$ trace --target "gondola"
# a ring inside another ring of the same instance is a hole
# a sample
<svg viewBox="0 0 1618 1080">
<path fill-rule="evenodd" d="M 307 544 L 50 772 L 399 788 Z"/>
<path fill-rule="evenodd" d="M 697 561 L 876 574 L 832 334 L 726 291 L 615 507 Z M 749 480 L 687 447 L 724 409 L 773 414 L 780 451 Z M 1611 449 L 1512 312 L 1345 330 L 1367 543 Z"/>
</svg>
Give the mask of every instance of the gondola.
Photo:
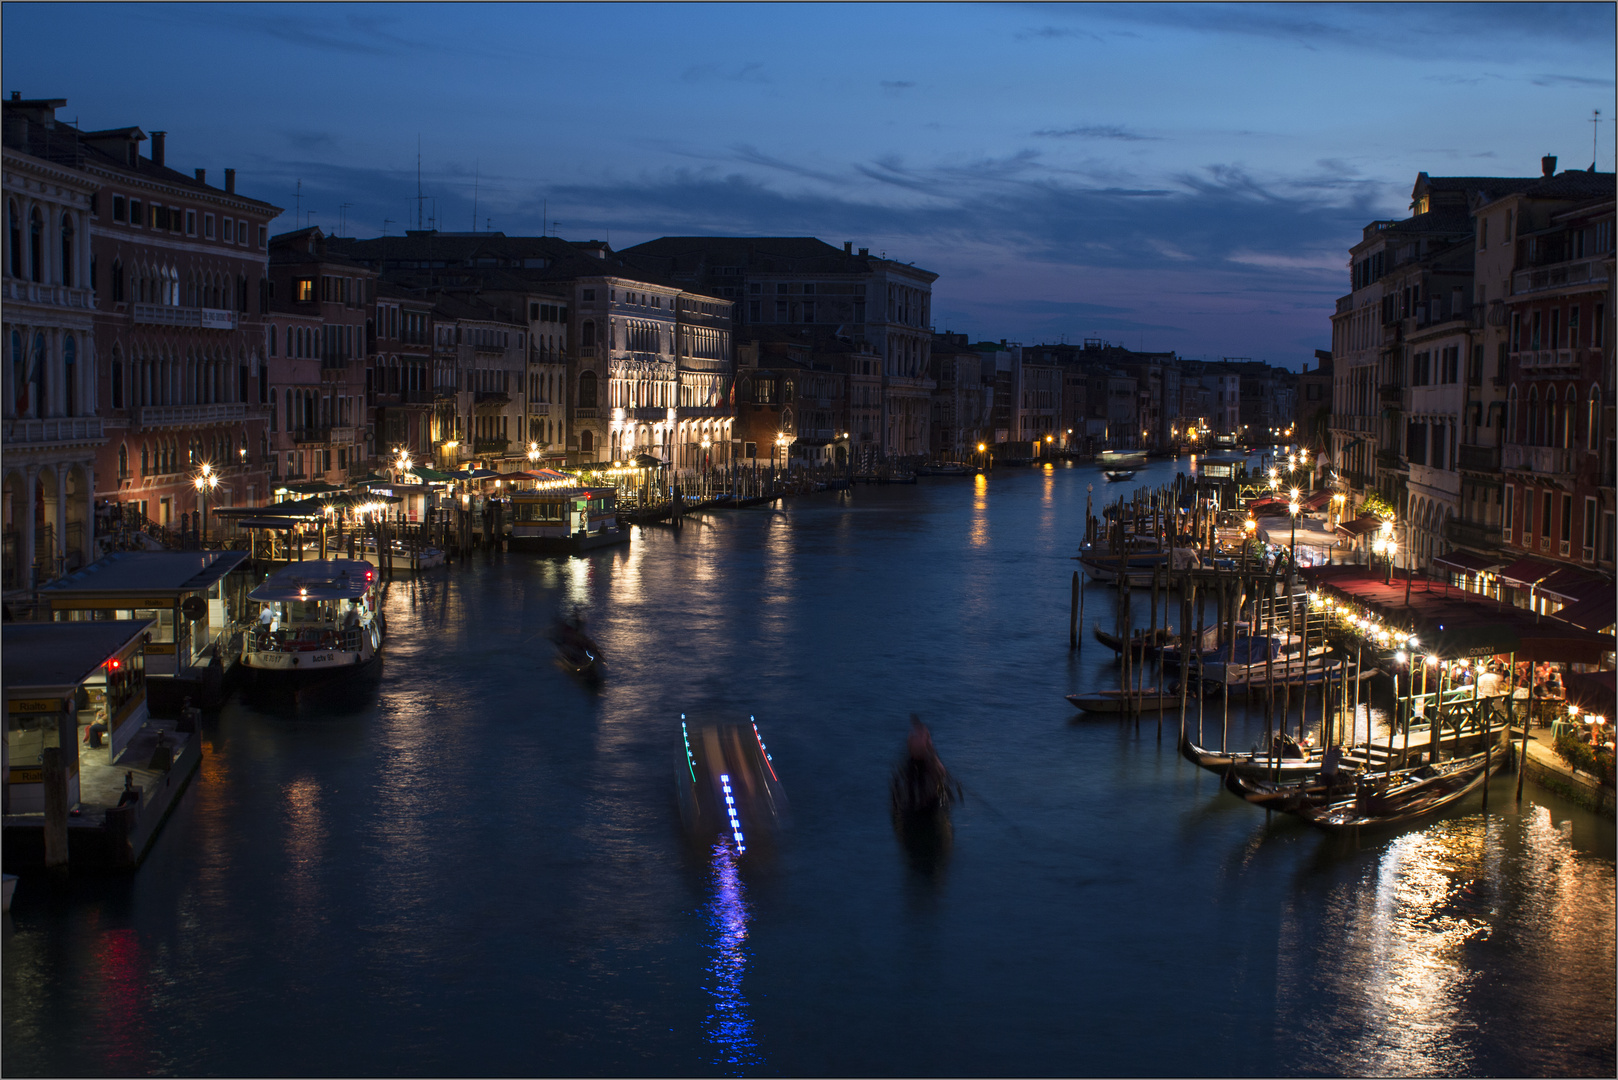
<svg viewBox="0 0 1618 1080">
<path fill-rule="evenodd" d="M 1276 753 L 1270 754 L 1260 749 L 1238 752 L 1215 751 L 1198 746 L 1187 736 L 1181 744 L 1182 756 L 1203 768 L 1222 774 L 1233 770 L 1243 777 L 1281 782 L 1297 781 L 1317 776 L 1324 763 L 1324 755 L 1313 748 L 1302 746 L 1289 736 L 1282 736 Z"/>
<path fill-rule="evenodd" d="M 1128 690 L 1105 690 L 1082 694 L 1068 694 L 1065 699 L 1077 709 L 1090 713 L 1155 713 L 1172 710 L 1179 705 L 1181 699 L 1177 691 L 1161 691 L 1155 688 L 1149 688 L 1144 691 Z"/>
<path fill-rule="evenodd" d="M 551 631 L 550 640 L 555 651 L 558 665 L 582 681 L 592 684 L 598 684 L 604 676 L 604 663 L 599 646 L 584 632 L 582 619 L 576 614 L 573 619 L 559 624 Z"/>
<path fill-rule="evenodd" d="M 1132 469 L 1108 469 L 1104 474 L 1106 479 L 1110 482 L 1121 482 L 1131 480 L 1135 477 L 1136 471 Z"/>
<path fill-rule="evenodd" d="M 1295 812 L 1315 826 L 1331 831 L 1346 831 L 1364 828 L 1392 827 L 1406 824 L 1431 815 L 1460 800 L 1486 782 L 1489 776 L 1503 768 L 1510 754 L 1494 754 L 1492 768 L 1488 765 L 1489 755 L 1481 754 L 1438 764 L 1424 765 L 1405 774 L 1402 781 L 1390 784 L 1374 776 L 1362 777 L 1353 797 L 1322 805 L 1304 803 Z"/>
<path fill-rule="evenodd" d="M 1161 629 L 1153 635 L 1145 632 L 1136 634 L 1131 638 L 1130 647 L 1134 655 L 1139 656 L 1148 651 L 1154 652 L 1170 642 L 1177 640 L 1171 636 L 1167 630 Z M 1117 635 L 1101 630 L 1098 622 L 1093 627 L 1093 637 L 1100 643 L 1120 654 L 1124 648 L 1123 640 Z"/>
<path fill-rule="evenodd" d="M 1224 782 L 1227 790 L 1248 802 L 1271 809 L 1295 812 L 1308 802 L 1327 802 L 1353 792 L 1357 777 L 1351 772 L 1340 770 L 1329 777 L 1321 774 L 1278 782 L 1241 775 L 1234 767 L 1225 772 Z"/>
</svg>

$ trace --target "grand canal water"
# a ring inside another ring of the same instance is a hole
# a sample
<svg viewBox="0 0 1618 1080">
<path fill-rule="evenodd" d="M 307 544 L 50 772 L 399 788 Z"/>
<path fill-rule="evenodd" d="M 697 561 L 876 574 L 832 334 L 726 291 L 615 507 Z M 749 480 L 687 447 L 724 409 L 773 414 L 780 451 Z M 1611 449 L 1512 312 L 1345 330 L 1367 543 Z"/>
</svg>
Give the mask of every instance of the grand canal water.
<svg viewBox="0 0 1618 1080">
<path fill-rule="evenodd" d="M 350 693 L 287 701 L 235 699 L 207 726 L 203 767 L 143 868 L 130 880 L 77 882 L 62 896 L 26 879 L 3 933 L 5 1075 L 177 1074 L 334 1075 L 629 1074 L 1612 1075 L 1615 1069 L 1614 828 L 1530 785 L 1519 809 L 1511 776 L 1496 780 L 1487 816 L 1476 800 L 1430 826 L 1351 843 L 1242 804 L 1179 756 L 1154 721 L 1076 720 L 1062 695 L 1115 680 L 1111 657 L 1093 643 L 1074 655 L 1067 642 L 1069 580 L 1090 484 L 1097 470 L 1066 467 L 813 497 L 641 531 L 631 546 L 568 562 L 508 553 L 389 587 L 390 638 L 380 680 Z M 793 805 L 794 826 L 772 855 L 741 862 L 682 839 L 671 791 L 680 712 L 697 722 L 757 719 Z M 949 851 L 931 859 L 906 853 L 889 824 L 886 782 L 915 710 L 967 788 Z M 543 630 L 571 605 L 582 604 L 612 666 L 599 693 L 577 685 L 548 662 Z M 1111 594 L 1091 587 L 1086 620 L 1111 622 Z M 1261 721 L 1238 711 L 1235 739 L 1250 744 Z M 1163 462 L 1139 478 L 1161 484 L 1173 469 Z"/>
</svg>

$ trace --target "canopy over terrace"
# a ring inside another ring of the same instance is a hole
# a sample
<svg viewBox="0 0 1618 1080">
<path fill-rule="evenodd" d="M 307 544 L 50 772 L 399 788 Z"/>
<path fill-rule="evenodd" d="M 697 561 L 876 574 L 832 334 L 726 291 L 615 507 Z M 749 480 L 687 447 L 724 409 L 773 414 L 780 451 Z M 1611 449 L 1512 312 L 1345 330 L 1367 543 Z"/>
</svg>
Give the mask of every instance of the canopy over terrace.
<svg viewBox="0 0 1618 1080">
<path fill-rule="evenodd" d="M 273 503 L 258 507 L 228 507 L 210 508 L 218 518 L 236 520 L 244 527 L 288 528 L 300 523 L 317 521 L 323 518 L 329 510 L 353 510 L 363 512 L 380 503 L 394 504 L 402 501 L 401 497 L 374 492 L 344 493 L 325 497 L 315 497 Z M 270 526 L 249 525 L 248 520 L 263 519 L 278 523 Z"/>
<path fill-rule="evenodd" d="M 1411 590 L 1406 604 L 1407 583 L 1397 575 L 1386 586 L 1379 575 L 1357 565 L 1305 569 L 1299 574 L 1308 585 L 1368 609 L 1387 623 L 1405 626 L 1416 632 L 1426 650 L 1444 659 L 1516 653 L 1519 659 L 1598 664 L 1614 649 L 1614 636 L 1590 631 L 1553 618 L 1536 616 L 1531 612 L 1463 592 L 1431 590 L 1429 582 Z"/>
</svg>

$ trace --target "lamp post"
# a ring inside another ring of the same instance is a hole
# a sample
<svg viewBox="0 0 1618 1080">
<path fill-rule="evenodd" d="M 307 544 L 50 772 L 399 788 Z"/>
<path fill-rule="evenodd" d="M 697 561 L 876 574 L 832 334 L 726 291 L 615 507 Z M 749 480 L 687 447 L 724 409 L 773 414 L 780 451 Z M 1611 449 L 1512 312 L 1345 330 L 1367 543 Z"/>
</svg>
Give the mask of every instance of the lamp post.
<svg viewBox="0 0 1618 1080">
<path fill-rule="evenodd" d="M 1393 526 L 1391 522 L 1383 522 L 1381 531 L 1372 544 L 1373 553 L 1380 558 L 1385 558 L 1385 586 L 1391 582 L 1391 573 L 1393 562 L 1397 549 L 1397 545 L 1393 538 Z"/>
<path fill-rule="evenodd" d="M 1296 565 L 1295 559 L 1296 537 L 1296 522 L 1301 508 L 1298 500 L 1299 494 L 1299 489 L 1295 487 L 1290 490 L 1290 500 L 1288 509 L 1291 520 L 1291 537 L 1289 558 L 1294 568 Z"/>
<path fill-rule="evenodd" d="M 709 435 L 704 434 L 701 439 L 701 446 L 703 454 L 702 459 L 703 494 L 704 501 L 709 497 L 710 468 L 711 464 L 710 451 L 712 440 Z"/>
<path fill-rule="evenodd" d="M 540 455 L 540 451 L 537 442 L 530 442 L 527 451 L 527 456 L 531 466 L 536 466 Z"/>
<path fill-rule="evenodd" d="M 199 545 L 206 543 L 206 524 L 207 502 L 208 495 L 218 483 L 218 478 L 213 472 L 212 465 L 206 462 L 201 465 L 199 473 L 193 478 L 193 483 L 201 499 L 202 508 L 201 513 L 201 524 L 199 528 Z"/>
<path fill-rule="evenodd" d="M 977 447 L 979 462 L 978 461 L 979 472 L 987 472 L 986 443 L 980 442 Z"/>
</svg>

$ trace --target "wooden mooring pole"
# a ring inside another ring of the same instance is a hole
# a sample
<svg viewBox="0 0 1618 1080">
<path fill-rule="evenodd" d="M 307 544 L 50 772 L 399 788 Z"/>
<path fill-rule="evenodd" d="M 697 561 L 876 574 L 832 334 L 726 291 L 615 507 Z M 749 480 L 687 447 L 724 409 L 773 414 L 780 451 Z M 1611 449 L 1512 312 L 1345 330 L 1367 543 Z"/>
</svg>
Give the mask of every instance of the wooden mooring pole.
<svg viewBox="0 0 1618 1080">
<path fill-rule="evenodd" d="M 1079 645 L 1079 637 L 1078 628 L 1080 619 L 1079 612 L 1081 600 L 1081 587 L 1079 571 L 1075 570 L 1072 575 L 1070 611 L 1070 649 L 1077 649 Z"/>
</svg>

